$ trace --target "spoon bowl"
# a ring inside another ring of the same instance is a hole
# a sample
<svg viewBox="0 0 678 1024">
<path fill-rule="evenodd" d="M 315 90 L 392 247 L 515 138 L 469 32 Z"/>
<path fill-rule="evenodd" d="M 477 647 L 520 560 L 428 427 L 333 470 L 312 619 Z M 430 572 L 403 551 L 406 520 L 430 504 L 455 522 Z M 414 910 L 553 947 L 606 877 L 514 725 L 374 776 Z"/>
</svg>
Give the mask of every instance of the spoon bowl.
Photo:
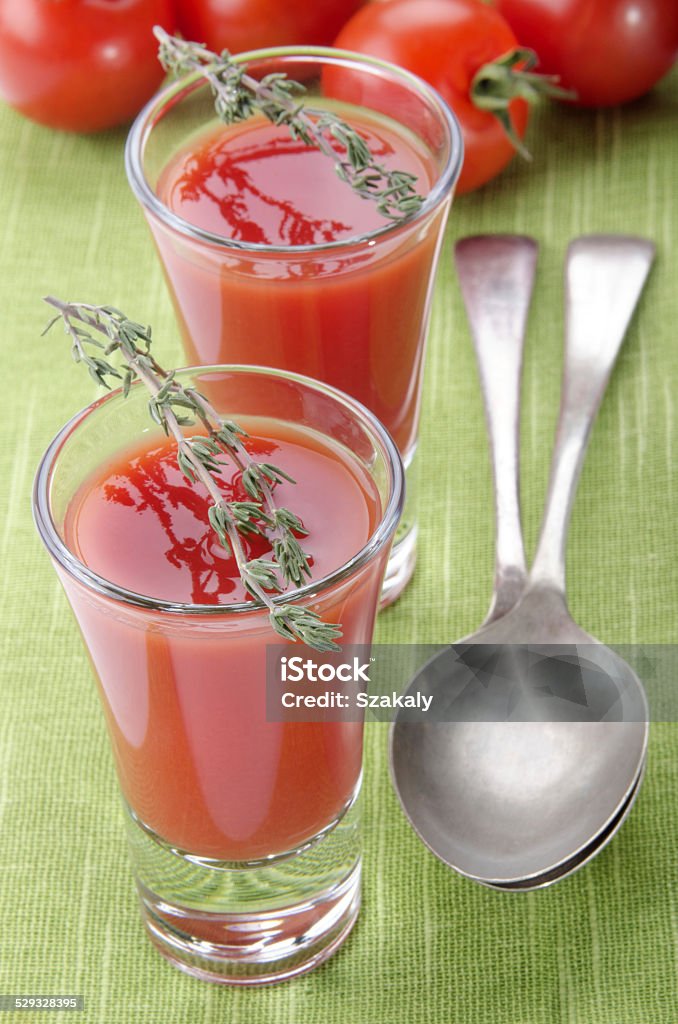
<svg viewBox="0 0 678 1024">
<path fill-rule="evenodd" d="M 634 785 L 615 816 L 601 832 L 591 842 L 571 858 L 558 864 L 553 870 L 528 878 L 509 883 L 499 883 L 483 882 L 486 886 L 497 890 L 514 892 L 545 888 L 564 878 L 568 877 L 587 863 L 594 857 L 609 843 L 626 819 L 636 799 L 645 773 L 646 761 L 643 760 Z"/>
<path fill-rule="evenodd" d="M 477 633 L 470 644 L 459 644 L 430 660 L 407 689 L 429 695 L 436 718 L 399 714 L 391 733 L 392 779 L 413 829 L 441 860 L 469 878 L 506 887 L 524 887 L 527 880 L 570 873 L 564 866 L 584 863 L 584 854 L 614 825 L 623 807 L 636 792 L 648 742 L 648 711 L 644 691 L 635 673 L 614 652 L 578 629 L 562 634 L 560 645 L 513 644 L 516 634 L 522 637 L 530 607 L 540 596 L 529 592 L 513 611 Z"/>
</svg>

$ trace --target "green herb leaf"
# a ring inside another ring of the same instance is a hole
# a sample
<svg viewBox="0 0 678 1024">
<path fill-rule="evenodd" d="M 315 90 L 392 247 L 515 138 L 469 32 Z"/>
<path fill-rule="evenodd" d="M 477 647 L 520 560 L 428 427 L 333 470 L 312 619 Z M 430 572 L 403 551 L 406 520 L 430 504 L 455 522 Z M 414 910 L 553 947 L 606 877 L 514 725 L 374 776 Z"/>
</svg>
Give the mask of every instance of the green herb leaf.
<svg viewBox="0 0 678 1024">
<path fill-rule="evenodd" d="M 154 33 L 159 42 L 159 59 L 165 70 L 177 76 L 198 71 L 210 84 L 218 117 L 228 124 L 245 121 L 258 112 L 277 125 L 287 124 L 293 137 L 316 148 L 333 161 L 338 176 L 362 198 L 375 202 L 380 213 L 388 219 L 402 220 L 417 212 L 425 199 L 415 191 L 416 177 L 401 171 L 393 171 L 375 161 L 365 141 L 355 129 L 331 112 L 313 110 L 294 98 L 305 92 L 304 86 L 281 73 L 272 73 L 259 80 L 247 74 L 247 66 L 235 63 L 227 50 L 218 55 L 199 44 L 171 36 L 161 27 L 155 26 Z"/>
<path fill-rule="evenodd" d="M 298 640 L 321 651 L 338 650 L 336 640 L 341 634 L 340 626 L 323 622 L 315 612 L 291 604 L 275 605 L 269 592 L 283 592 L 286 585 L 300 586 L 311 573 L 309 561 L 295 534 L 307 535 L 300 518 L 288 509 L 275 506 L 272 488 L 284 481 L 295 482 L 284 470 L 269 463 L 254 463 L 241 440 L 248 434 L 234 422 L 222 419 L 198 390 L 183 387 L 175 378 L 175 371 L 166 372 L 149 353 L 151 329 L 129 320 L 115 307 L 68 303 L 49 297 L 45 301 L 59 311 L 47 326 L 46 331 L 61 320 L 71 341 L 73 359 L 84 364 L 97 384 L 110 390 L 109 378 L 122 382 L 122 394 L 126 397 L 134 380 L 139 379 L 150 393 L 148 408 L 153 421 L 177 441 L 177 466 L 190 484 L 200 483 L 210 496 L 209 521 L 222 546 L 233 554 L 245 589 L 268 609 L 272 629 L 287 640 Z M 240 470 L 243 485 L 252 501 L 226 501 L 218 484 L 224 461 L 224 455 Z M 247 560 L 241 536 L 255 533 L 268 537 L 274 557 Z M 89 351 L 90 347 L 103 348 L 95 333 L 105 336 L 109 342 L 105 352 L 119 351 L 125 364 L 122 373 L 104 358 Z M 185 436 L 181 427 L 194 425 L 199 421 L 208 433 Z M 191 415 L 178 415 L 176 408 L 187 410 Z"/>
</svg>

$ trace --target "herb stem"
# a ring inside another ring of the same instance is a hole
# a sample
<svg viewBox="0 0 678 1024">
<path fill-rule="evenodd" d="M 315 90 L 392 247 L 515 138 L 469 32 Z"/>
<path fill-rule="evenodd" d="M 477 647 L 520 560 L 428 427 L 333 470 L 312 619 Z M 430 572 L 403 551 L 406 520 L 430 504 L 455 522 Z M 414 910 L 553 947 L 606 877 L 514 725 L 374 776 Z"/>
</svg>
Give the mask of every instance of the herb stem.
<svg viewBox="0 0 678 1024">
<path fill-rule="evenodd" d="M 294 517 L 295 523 L 285 522 L 285 515 L 280 519 L 281 510 L 277 508 L 272 488 L 264 473 L 257 477 L 262 506 L 270 523 L 269 531 L 276 539 L 274 546 L 279 561 L 284 560 L 284 553 L 289 545 L 290 527 L 297 533 L 306 533 L 300 520 Z M 228 452 L 233 460 L 242 473 L 252 472 L 253 461 L 236 433 Z M 195 389 L 186 389 L 195 400 L 197 405 L 205 413 L 203 421 L 208 428 L 210 420 L 224 425 L 219 415 L 209 401 Z M 291 574 L 294 582 L 300 585 L 305 575 L 310 577 L 311 573 L 307 557 L 297 544 L 298 552 L 296 556 L 299 571 Z M 288 517 L 293 515 L 287 510 L 282 510 Z"/>
<path fill-rule="evenodd" d="M 425 198 L 416 192 L 417 176 L 404 171 L 391 170 L 374 159 L 364 138 L 346 122 L 330 111 L 313 109 L 301 103 L 299 97 L 306 90 L 301 83 L 291 80 L 283 73 L 271 73 L 259 80 L 247 73 L 247 66 L 234 61 L 228 51 L 217 54 L 197 43 L 183 40 L 170 35 L 160 26 L 155 26 L 153 31 L 159 43 L 159 59 L 164 68 L 175 75 L 197 72 L 207 80 L 214 96 L 216 113 L 227 124 L 244 121 L 258 111 L 276 125 L 287 125 L 293 137 L 318 150 L 333 162 L 337 175 L 361 197 L 376 202 L 378 211 L 385 217 L 397 221 L 405 219 L 420 210 Z"/>
<path fill-rule="evenodd" d="M 190 463 L 196 477 L 202 483 L 212 500 L 213 506 L 224 510 L 226 517 L 225 525 L 230 546 L 234 555 L 240 576 L 247 581 L 247 589 L 263 604 L 270 608 L 273 607 L 271 600 L 254 576 L 248 573 L 246 556 L 240 535 L 227 502 L 225 502 L 213 476 L 199 459 L 195 458 L 192 448 L 186 439 L 175 414 L 171 408 L 167 408 L 164 413 L 166 424 L 176 441 L 178 449 Z M 155 376 L 142 365 L 136 357 L 130 359 L 123 350 L 123 357 L 152 395 L 157 398 L 162 386 Z M 242 469 L 242 462 L 238 461 L 238 465 Z"/>
<path fill-rule="evenodd" d="M 300 519 L 288 509 L 276 505 L 272 487 L 283 480 L 294 482 L 281 468 L 253 460 L 240 438 L 246 434 L 236 423 L 223 420 L 208 400 L 194 388 L 185 388 L 174 379 L 174 371 L 167 373 L 150 354 L 151 332 L 112 307 L 65 303 L 50 296 L 44 300 L 59 312 L 45 330 L 61 319 L 71 340 L 74 360 L 85 364 L 96 383 L 109 389 L 108 377 L 123 381 L 123 396 L 127 396 L 131 383 L 137 378 L 150 393 L 149 410 L 154 421 L 176 440 L 178 466 L 190 483 L 200 480 L 212 501 L 208 519 L 223 546 L 232 551 L 244 588 L 268 610 L 272 628 L 285 639 L 299 640 L 320 651 L 340 650 L 335 640 L 342 635 L 339 626 L 322 621 L 319 615 L 306 607 L 276 603 L 267 591 L 284 591 L 283 583 L 300 586 L 311 573 L 308 558 L 296 536 L 307 534 Z M 221 466 L 219 454 L 226 454 L 241 472 L 244 487 L 251 501 L 225 501 L 216 480 Z M 273 558 L 248 560 L 241 536 L 252 532 L 267 535 L 272 534 Z M 201 422 L 208 434 L 188 438 L 181 427 Z M 117 350 L 125 363 L 124 377 L 106 358 Z M 102 356 L 89 354 L 88 344 L 104 351 Z M 89 332 L 105 336 L 109 344 L 104 344 Z"/>
</svg>

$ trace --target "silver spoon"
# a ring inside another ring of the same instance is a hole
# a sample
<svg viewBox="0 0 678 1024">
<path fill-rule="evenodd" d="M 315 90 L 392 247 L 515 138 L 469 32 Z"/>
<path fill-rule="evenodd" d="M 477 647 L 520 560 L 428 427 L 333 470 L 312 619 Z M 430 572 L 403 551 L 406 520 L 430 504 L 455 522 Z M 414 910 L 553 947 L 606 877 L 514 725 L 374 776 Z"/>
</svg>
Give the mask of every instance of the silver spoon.
<svg viewBox="0 0 678 1024">
<path fill-rule="evenodd" d="M 493 595 L 484 625 L 498 619 L 516 604 L 525 587 L 527 572 L 521 524 L 519 492 L 519 439 L 520 393 L 525 329 L 535 278 L 538 249 L 535 239 L 517 235 L 481 235 L 462 239 L 455 245 L 455 260 L 458 278 L 470 326 L 481 386 L 488 437 L 493 479 L 495 514 L 495 559 Z M 436 656 L 429 667 L 437 668 L 439 663 Z"/>
<path fill-rule="evenodd" d="M 483 882 L 509 888 L 537 886 L 591 849 L 607 830 L 621 823 L 620 813 L 637 788 L 647 743 L 647 705 L 642 685 L 627 664 L 579 628 L 570 617 L 565 600 L 564 548 L 569 515 L 593 420 L 654 255 L 654 246 L 642 239 L 593 235 L 570 245 L 567 264 L 567 335 L 563 394 L 547 502 L 537 554 L 519 605 L 466 640 L 460 658 L 458 645 L 441 654 L 421 670 L 409 688 L 431 694 L 438 721 L 411 722 L 401 711 L 391 731 L 391 764 L 394 783 L 404 809 L 416 831 L 437 856 L 463 874 Z M 535 658 L 521 644 L 561 645 L 561 658 L 551 645 L 547 657 Z M 572 662 L 573 645 L 583 645 L 584 658 Z M 528 678 L 536 663 L 538 684 Z"/>
</svg>

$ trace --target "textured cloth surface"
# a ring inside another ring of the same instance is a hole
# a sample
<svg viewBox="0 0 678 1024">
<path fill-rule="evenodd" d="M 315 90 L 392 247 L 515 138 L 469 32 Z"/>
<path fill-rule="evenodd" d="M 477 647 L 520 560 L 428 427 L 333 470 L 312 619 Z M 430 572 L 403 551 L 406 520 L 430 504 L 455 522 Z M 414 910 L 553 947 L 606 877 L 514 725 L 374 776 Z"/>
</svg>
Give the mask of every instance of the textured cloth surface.
<svg viewBox="0 0 678 1024">
<path fill-rule="evenodd" d="M 548 891 L 520 895 L 492 893 L 454 875 L 425 850 L 403 820 L 387 776 L 386 725 L 368 725 L 366 741 L 364 903 L 358 926 L 344 948 L 321 969 L 291 983 L 262 990 L 235 991 L 202 984 L 175 971 L 156 954 L 144 936 L 131 882 L 112 762 L 88 663 L 64 598 L 30 520 L 30 488 L 38 459 L 57 429 L 95 394 L 88 376 L 70 363 L 62 336 L 39 337 L 46 315 L 42 294 L 116 305 L 152 324 L 163 363 L 181 363 L 177 329 L 145 224 L 124 178 L 123 131 L 86 138 L 51 132 L 2 109 L 0 113 L 0 273 L 4 397 L 0 500 L 3 647 L 0 729 L 1 905 L 0 993 L 83 994 L 86 1022 L 346 1022 L 516 1024 L 634 1024 L 678 1021 L 678 825 L 676 815 L 678 725 L 653 726 L 647 779 L 631 817 L 609 848 L 585 870 Z M 451 264 L 451 240 L 471 232 L 530 232 L 542 245 L 526 350 L 522 447 L 523 503 L 528 550 L 533 547 L 543 502 L 559 395 L 562 352 L 562 263 L 567 239 L 590 230 L 640 233 L 657 241 L 658 258 L 596 425 L 573 517 L 568 559 L 571 607 L 580 624 L 603 640 L 621 643 L 675 643 L 678 573 L 675 509 L 678 498 L 678 333 L 678 74 L 674 73 L 653 95 L 620 111 L 541 110 L 529 130 L 534 162 L 514 164 L 496 183 L 454 204 L 435 299 L 421 432 L 421 490 L 425 500 L 417 577 L 402 599 L 379 619 L 377 640 L 434 643 L 462 636 L 482 621 L 490 593 L 493 560 L 491 483 L 479 390 L 468 333 Z"/>
</svg>

